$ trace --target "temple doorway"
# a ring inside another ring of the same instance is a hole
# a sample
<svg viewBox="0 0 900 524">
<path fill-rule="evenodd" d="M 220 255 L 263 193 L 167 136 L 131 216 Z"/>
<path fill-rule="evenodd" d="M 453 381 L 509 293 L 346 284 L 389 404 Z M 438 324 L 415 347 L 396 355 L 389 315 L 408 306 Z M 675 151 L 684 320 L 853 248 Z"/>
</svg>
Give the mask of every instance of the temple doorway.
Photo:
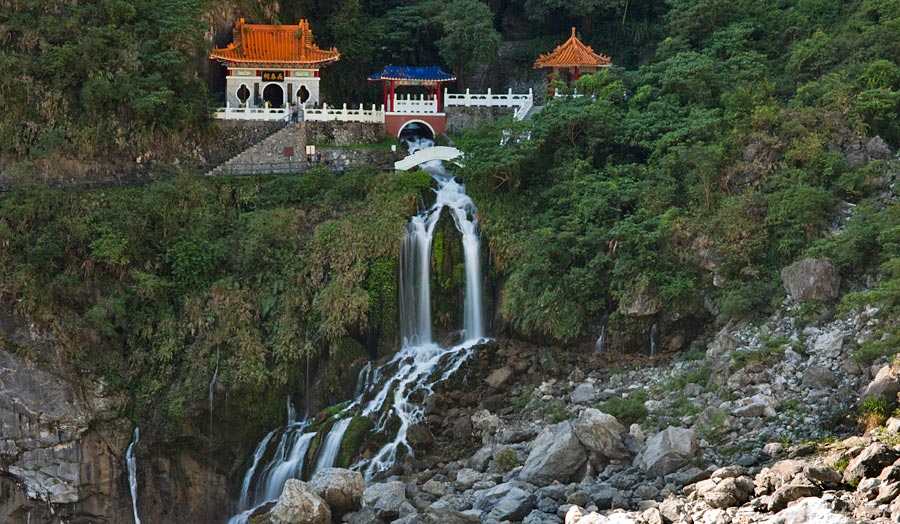
<svg viewBox="0 0 900 524">
<path fill-rule="evenodd" d="M 269 102 L 269 106 L 279 108 L 284 106 L 284 93 L 281 86 L 277 84 L 268 84 L 263 91 L 263 100 Z"/>
</svg>

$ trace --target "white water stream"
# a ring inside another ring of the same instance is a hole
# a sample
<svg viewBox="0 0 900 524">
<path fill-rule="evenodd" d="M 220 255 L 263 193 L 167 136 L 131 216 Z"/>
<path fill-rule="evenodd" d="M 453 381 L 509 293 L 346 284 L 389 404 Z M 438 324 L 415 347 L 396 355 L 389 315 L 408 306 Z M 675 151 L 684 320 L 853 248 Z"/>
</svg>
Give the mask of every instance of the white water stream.
<svg viewBox="0 0 900 524">
<path fill-rule="evenodd" d="M 133 435 L 133 439 L 126 451 L 126 459 L 128 474 L 128 478 L 132 502 L 134 521 L 135 524 L 141 524 L 137 509 L 137 465 L 133 450 L 134 446 L 139 442 L 139 428 L 135 427 Z"/>
<path fill-rule="evenodd" d="M 390 468 L 402 453 L 412 455 L 412 449 L 406 438 L 407 428 L 424 421 L 424 408 L 409 399 L 423 398 L 433 393 L 433 387 L 451 376 L 473 352 L 473 347 L 485 336 L 479 237 L 475 207 L 464 186 L 445 173 L 438 160 L 436 165 L 425 166 L 437 184 L 435 204 L 411 218 L 405 229 L 400 252 L 400 326 L 403 345 L 388 363 L 377 367 L 368 362 L 360 372 L 355 399 L 334 416 L 330 431 L 320 441 L 316 457 L 305 457 L 318 433 L 310 430 L 311 421 L 294 421 L 290 403 L 288 425 L 266 435 L 256 448 L 251 464 L 243 478 L 238 514 L 228 524 L 244 524 L 256 507 L 278 498 L 288 478 L 308 477 L 316 471 L 334 465 L 344 436 L 355 416 L 368 417 L 375 425 L 375 431 L 384 431 L 390 426 L 399 428 L 372 458 L 354 463 L 351 468 L 363 471 L 366 478 Z M 430 283 L 431 253 L 434 231 L 444 209 L 448 210 L 462 236 L 466 281 L 461 345 L 443 347 L 432 342 Z M 432 141 L 418 140 L 410 144 L 409 152 L 432 145 Z M 303 472 L 304 460 L 316 460 L 313 472 Z M 281 436 L 273 450 L 274 437 L 280 430 Z"/>
</svg>

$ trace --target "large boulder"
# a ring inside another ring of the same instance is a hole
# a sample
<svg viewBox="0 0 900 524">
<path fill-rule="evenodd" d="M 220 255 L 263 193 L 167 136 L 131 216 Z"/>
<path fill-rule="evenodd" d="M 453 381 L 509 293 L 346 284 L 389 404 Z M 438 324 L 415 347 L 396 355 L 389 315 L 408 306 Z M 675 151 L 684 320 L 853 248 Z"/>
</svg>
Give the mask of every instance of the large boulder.
<svg viewBox="0 0 900 524">
<path fill-rule="evenodd" d="M 896 401 L 898 393 L 900 393 L 900 367 L 893 364 L 887 364 L 881 368 L 873 379 L 867 386 L 861 396 L 862 400 L 872 397 L 877 397 L 882 398 L 889 402 Z"/>
<path fill-rule="evenodd" d="M 670 426 L 648 439 L 646 445 L 635 459 L 634 464 L 649 476 L 661 477 L 676 471 L 690 462 L 698 452 L 698 444 L 695 431 L 691 429 L 681 428 Z"/>
<path fill-rule="evenodd" d="M 580 442 L 589 450 L 604 458 L 614 460 L 627 458 L 630 454 L 623 441 L 624 436 L 628 434 L 628 430 L 613 416 L 594 408 L 590 408 L 582 411 L 572 424 L 573 432 Z"/>
<path fill-rule="evenodd" d="M 829 260 L 806 258 L 784 268 L 781 273 L 782 282 L 786 291 L 797 302 L 814 300 L 824 302 L 834 300 L 839 294 L 841 278 L 837 270 Z"/>
<path fill-rule="evenodd" d="M 556 425 L 544 429 L 535 440 L 532 450 L 519 474 L 520 479 L 538 486 L 545 486 L 555 481 L 566 483 L 578 475 L 587 460 L 587 453 L 584 447 L 575 435 L 570 421 L 565 421 Z"/>
<path fill-rule="evenodd" d="M 696 493 L 713 508 L 726 508 L 741 505 L 749 501 L 754 492 L 755 485 L 752 479 L 744 474 L 744 469 L 738 465 L 715 470 L 709 479 L 701 481 L 696 484 Z"/>
<path fill-rule="evenodd" d="M 867 477 L 875 477 L 879 475 L 883 469 L 892 464 L 900 457 L 900 454 L 892 448 L 881 442 L 876 442 L 866 447 L 861 453 L 851 460 L 845 469 L 843 475 L 843 481 L 849 483 Z"/>
<path fill-rule="evenodd" d="M 801 499 L 793 505 L 760 522 L 760 524 L 849 524 L 853 521 L 847 517 L 834 512 L 824 500 L 810 497 Z"/>
<path fill-rule="evenodd" d="M 379 484 L 374 484 L 366 488 L 364 492 L 364 502 L 366 507 L 371 507 L 379 518 L 394 519 L 400 515 L 401 508 L 406 501 L 406 488 L 404 483 L 399 481 L 392 481 Z"/>
<path fill-rule="evenodd" d="M 274 524 L 331 524 L 331 511 L 327 503 L 310 488 L 308 484 L 296 479 L 289 479 L 286 483 L 279 499 L 270 515 L 270 521 Z"/>
<path fill-rule="evenodd" d="M 517 521 L 522 519 L 529 514 L 534 507 L 534 498 L 531 493 L 511 483 L 504 483 L 488 489 L 478 491 L 474 494 L 476 498 L 474 508 L 488 513 L 490 517 L 499 521 L 510 520 Z"/>
<path fill-rule="evenodd" d="M 361 473 L 340 468 L 326 468 L 315 473 L 309 482 L 310 488 L 327 502 L 333 513 L 339 516 L 349 512 L 357 511 L 362 506 L 363 494 L 366 488 L 365 481 Z"/>
</svg>

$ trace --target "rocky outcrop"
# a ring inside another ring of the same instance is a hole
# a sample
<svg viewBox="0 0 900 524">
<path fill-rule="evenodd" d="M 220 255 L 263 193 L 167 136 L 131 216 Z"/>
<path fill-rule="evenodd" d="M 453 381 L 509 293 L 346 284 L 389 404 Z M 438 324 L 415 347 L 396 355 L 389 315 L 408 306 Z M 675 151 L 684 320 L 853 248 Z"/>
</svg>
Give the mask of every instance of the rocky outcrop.
<svg viewBox="0 0 900 524">
<path fill-rule="evenodd" d="M 366 486 L 363 476 L 358 472 L 337 468 L 326 468 L 316 472 L 310 480 L 309 485 L 313 492 L 325 500 L 334 514 L 339 516 L 357 510 L 361 507 Z"/>
<path fill-rule="evenodd" d="M 415 512 L 411 505 L 406 499 L 406 488 L 403 482 L 397 481 L 393 481 L 382 484 L 375 484 L 366 488 L 364 495 L 364 505 L 372 509 L 377 517 L 384 519 L 396 519 L 403 513 L 408 513 L 410 508 Z"/>
<path fill-rule="evenodd" d="M 519 478 L 538 486 L 546 486 L 554 481 L 567 482 L 574 477 L 583 474 L 582 469 L 587 459 L 587 453 L 584 447 L 575 435 L 571 423 L 566 421 L 544 429 L 535 440 L 532 450 L 526 460 L 523 468 L 519 474 Z"/>
<path fill-rule="evenodd" d="M 11 524 L 74 522 L 130 522 L 133 518 L 124 457 L 132 429 L 129 422 L 116 418 L 127 402 L 122 394 L 111 394 L 105 382 L 72 367 L 67 351 L 52 338 L 22 319 L 0 312 L 0 490 L 0 522 Z M 138 457 L 138 512 L 143 521 L 157 523 L 224 521 L 228 516 L 226 481 L 223 475 L 185 453 L 167 453 L 166 457 L 153 456 L 143 442 L 135 450 Z"/>
<path fill-rule="evenodd" d="M 693 429 L 674 427 L 670 426 L 647 440 L 646 446 L 635 459 L 634 464 L 650 477 L 661 477 L 674 472 L 691 461 L 695 456 L 698 450 L 698 444 L 696 435 Z"/>
<path fill-rule="evenodd" d="M 829 260 L 808 258 L 799 261 L 784 268 L 781 273 L 782 282 L 786 291 L 792 299 L 799 302 L 812 300 L 826 302 L 833 300 L 839 296 L 841 278 L 837 270 Z"/>
<path fill-rule="evenodd" d="M 623 437 L 628 434 L 628 430 L 613 417 L 594 408 L 590 408 L 582 411 L 572 424 L 573 431 L 578 440 L 591 452 L 593 458 L 598 458 L 605 464 L 612 460 L 623 459 L 629 457 L 629 452 L 623 441 Z"/>
<path fill-rule="evenodd" d="M 296 479 L 289 479 L 286 483 L 279 499 L 269 515 L 271 524 L 331 524 L 331 511 L 327 503 L 312 490 L 309 485 Z"/>
</svg>

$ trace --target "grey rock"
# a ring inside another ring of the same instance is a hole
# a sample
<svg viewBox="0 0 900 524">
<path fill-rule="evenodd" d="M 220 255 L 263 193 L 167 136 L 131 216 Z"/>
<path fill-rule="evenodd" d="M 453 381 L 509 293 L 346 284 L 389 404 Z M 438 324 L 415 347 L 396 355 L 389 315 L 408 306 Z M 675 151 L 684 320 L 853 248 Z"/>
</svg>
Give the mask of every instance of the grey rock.
<svg viewBox="0 0 900 524">
<path fill-rule="evenodd" d="M 331 511 L 327 503 L 312 490 L 307 483 L 294 479 L 289 479 L 286 483 L 278 501 L 272 510 L 269 517 L 272 524 L 331 524 Z"/>
<path fill-rule="evenodd" d="M 818 497 L 821 493 L 821 488 L 812 484 L 792 484 L 785 484 L 775 490 L 771 497 L 768 510 L 774 512 L 778 512 L 785 508 L 790 503 L 805 497 Z"/>
<path fill-rule="evenodd" d="M 626 458 L 630 455 L 623 441 L 623 437 L 628 434 L 628 430 L 613 416 L 594 408 L 589 408 L 582 411 L 572 424 L 572 430 L 580 442 L 590 451 L 594 452 L 607 459 L 613 460 Z"/>
<path fill-rule="evenodd" d="M 761 521 L 761 524 L 851 524 L 852 520 L 840 514 L 834 512 L 823 500 L 816 498 L 804 498 L 788 508 L 781 510 L 776 514 Z"/>
<path fill-rule="evenodd" d="M 366 488 L 365 481 L 361 473 L 339 468 L 326 468 L 315 473 L 309 482 L 309 487 L 328 504 L 332 512 L 338 516 L 351 512 L 356 511 L 362 506 L 363 494 Z"/>
<path fill-rule="evenodd" d="M 468 510 L 472 508 L 472 501 L 467 497 L 456 494 L 450 494 L 442 497 L 431 505 L 430 509 L 439 510 L 448 510 L 460 512 Z"/>
<path fill-rule="evenodd" d="M 882 398 L 890 402 L 896 401 L 898 392 L 900 394 L 900 370 L 894 364 L 888 364 L 879 369 L 876 375 L 866 387 L 861 396 L 861 399 L 876 397 Z"/>
<path fill-rule="evenodd" d="M 658 508 L 663 519 L 667 523 L 677 522 L 686 512 L 685 509 L 685 502 L 676 496 L 675 495 L 671 495 L 659 504 Z"/>
<path fill-rule="evenodd" d="M 879 136 L 875 136 L 866 143 L 865 150 L 870 159 L 886 160 L 890 160 L 893 154 L 887 143 Z"/>
<path fill-rule="evenodd" d="M 677 470 L 691 461 L 698 451 L 698 443 L 694 429 L 679 428 L 670 426 L 647 440 L 646 446 L 635 459 L 634 464 L 649 476 L 662 477 Z"/>
<path fill-rule="evenodd" d="M 813 352 L 821 357 L 829 359 L 834 359 L 839 357 L 843 348 L 844 334 L 842 329 L 834 329 L 818 336 L 812 348 Z"/>
<path fill-rule="evenodd" d="M 527 458 L 519 476 L 522 480 L 538 486 L 546 486 L 554 481 L 567 482 L 579 473 L 587 460 L 587 452 L 575 435 L 570 421 L 565 421 L 556 425 L 544 429 L 535 440 L 532 450 Z"/>
<path fill-rule="evenodd" d="M 593 384 L 589 382 L 584 382 L 575 388 L 569 396 L 570 402 L 577 404 L 589 404 L 597 401 L 598 397 L 598 393 L 595 389 Z"/>
<path fill-rule="evenodd" d="M 484 472 L 494 453 L 493 447 L 488 445 L 483 447 L 470 457 L 468 463 L 469 467 L 474 470 L 480 472 Z"/>
<path fill-rule="evenodd" d="M 537 510 L 533 510 L 522 522 L 525 524 L 561 524 L 562 520 L 554 514 L 544 512 Z"/>
<path fill-rule="evenodd" d="M 866 477 L 877 477 L 884 468 L 892 464 L 900 457 L 900 453 L 881 442 L 876 442 L 866 447 L 861 453 L 851 460 L 844 471 L 843 478 L 844 482 L 849 482 Z"/>
<path fill-rule="evenodd" d="M 534 507 L 534 497 L 528 492 L 517 487 L 513 487 L 499 500 L 489 512 L 489 516 L 501 521 L 506 520 L 520 520 L 530 513 Z"/>
<path fill-rule="evenodd" d="M 376 515 L 374 509 L 367 507 L 363 507 L 357 512 L 349 513 L 343 516 L 342 521 L 346 524 L 384 524 L 384 521 Z"/>
<path fill-rule="evenodd" d="M 399 481 L 391 481 L 386 483 L 374 484 L 366 488 L 364 492 L 364 496 L 365 506 L 372 508 L 377 516 L 381 518 L 394 519 L 400 516 L 401 506 L 407 502 L 405 497 L 406 493 L 406 488 L 404 483 Z"/>
<path fill-rule="evenodd" d="M 463 468 L 457 472 L 456 481 L 457 485 L 463 489 L 471 488 L 474 483 L 482 478 L 482 474 L 475 470 L 470 468 Z"/>
<path fill-rule="evenodd" d="M 478 524 L 482 521 L 479 517 L 461 512 L 447 509 L 441 509 L 429 508 L 422 516 L 422 520 L 429 524 Z"/>
<path fill-rule="evenodd" d="M 677 472 L 664 476 L 666 482 L 679 486 L 684 486 L 704 480 L 710 477 L 710 471 L 693 466 Z"/>
<path fill-rule="evenodd" d="M 841 278 L 837 270 L 829 260 L 806 258 L 784 268 L 781 273 L 782 282 L 787 293 L 796 301 L 808 301 L 815 300 L 825 302 L 833 300 L 839 295 Z"/>
<path fill-rule="evenodd" d="M 818 389 L 831 388 L 837 385 L 837 379 L 834 374 L 829 368 L 822 366 L 810 366 L 803 375 L 802 382 L 802 386 L 807 389 Z"/>
<path fill-rule="evenodd" d="M 513 375 L 513 371 L 509 366 L 504 366 L 493 371 L 484 381 L 491 387 L 497 389 L 501 389 L 505 387 L 511 379 Z"/>
</svg>

